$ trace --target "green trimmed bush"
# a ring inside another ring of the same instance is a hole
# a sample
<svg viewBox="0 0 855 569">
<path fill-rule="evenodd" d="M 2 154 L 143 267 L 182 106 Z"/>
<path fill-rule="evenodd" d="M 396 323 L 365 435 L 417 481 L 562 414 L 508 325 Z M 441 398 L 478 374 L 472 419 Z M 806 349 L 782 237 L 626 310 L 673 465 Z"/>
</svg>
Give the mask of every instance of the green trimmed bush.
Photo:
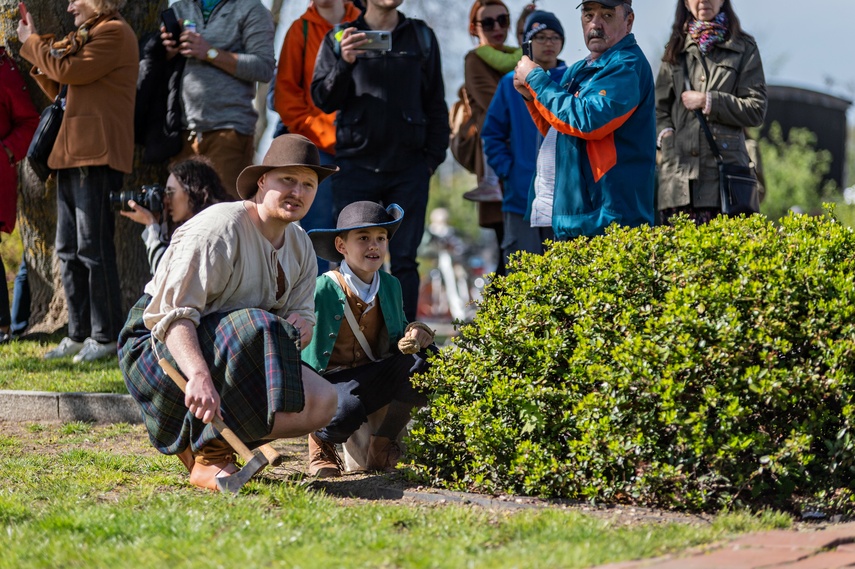
<svg viewBox="0 0 855 569">
<path fill-rule="evenodd" d="M 543 256 L 525 255 L 514 259 L 512 275 L 491 281 L 474 322 L 461 328 L 461 335 L 435 358 L 432 369 L 416 381 L 433 396 L 430 405 L 418 414 L 408 447 L 417 473 L 434 484 L 455 489 L 650 505 L 692 510 L 715 510 L 728 507 L 824 508 L 828 511 L 852 512 L 855 447 L 853 394 L 855 366 L 855 233 L 833 217 L 786 216 L 777 226 L 762 216 L 736 219 L 720 218 L 701 228 L 682 218 L 675 227 L 611 228 L 604 237 L 557 243 Z"/>
</svg>

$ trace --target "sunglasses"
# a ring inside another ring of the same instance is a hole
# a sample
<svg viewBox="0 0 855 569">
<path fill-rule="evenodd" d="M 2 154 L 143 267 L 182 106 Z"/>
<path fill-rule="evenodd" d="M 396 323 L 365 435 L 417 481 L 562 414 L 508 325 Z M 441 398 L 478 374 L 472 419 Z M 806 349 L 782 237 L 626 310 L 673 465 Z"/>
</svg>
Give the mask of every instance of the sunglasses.
<svg viewBox="0 0 855 569">
<path fill-rule="evenodd" d="M 489 17 L 476 21 L 483 29 L 489 31 L 494 29 L 497 24 L 500 28 L 505 29 L 509 28 L 510 22 L 510 17 L 506 14 L 502 14 L 495 18 Z"/>
</svg>

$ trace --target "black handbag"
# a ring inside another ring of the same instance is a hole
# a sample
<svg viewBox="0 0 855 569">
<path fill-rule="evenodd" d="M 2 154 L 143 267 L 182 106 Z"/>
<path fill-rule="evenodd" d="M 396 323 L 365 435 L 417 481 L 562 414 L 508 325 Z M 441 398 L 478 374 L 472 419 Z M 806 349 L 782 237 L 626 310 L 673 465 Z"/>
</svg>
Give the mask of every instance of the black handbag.
<svg viewBox="0 0 855 569">
<path fill-rule="evenodd" d="M 719 172 L 719 188 L 722 213 L 729 216 L 736 216 L 742 214 L 748 215 L 759 213 L 759 192 L 757 179 L 752 168 L 735 164 L 725 164 L 703 112 L 697 108 L 694 112 L 700 123 L 716 161 Z M 685 57 L 683 61 L 684 71 L 684 79 L 686 90 L 691 90 L 688 67 Z"/>
<path fill-rule="evenodd" d="M 42 182 L 46 181 L 53 171 L 48 165 L 48 158 L 52 151 L 57 138 L 64 114 L 63 101 L 68 87 L 64 85 L 61 91 L 54 101 L 42 111 L 39 123 L 33 137 L 27 153 L 27 159 L 30 166 Z"/>
</svg>

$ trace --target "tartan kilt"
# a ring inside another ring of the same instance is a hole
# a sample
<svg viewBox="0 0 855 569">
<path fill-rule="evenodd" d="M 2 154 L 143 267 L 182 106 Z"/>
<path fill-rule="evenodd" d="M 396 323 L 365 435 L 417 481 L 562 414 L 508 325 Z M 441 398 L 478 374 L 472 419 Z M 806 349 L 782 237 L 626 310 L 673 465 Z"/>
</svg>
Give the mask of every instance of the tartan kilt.
<svg viewBox="0 0 855 569">
<path fill-rule="evenodd" d="M 209 366 L 214 385 L 220 395 L 223 420 L 250 448 L 261 445 L 272 430 L 275 412 L 301 412 L 305 403 L 301 372 L 301 360 L 296 345 L 299 334 L 292 325 L 274 314 L 260 309 L 242 309 L 227 313 L 215 313 L 202 317 L 197 332 L 203 357 Z M 144 294 L 130 311 L 118 343 L 120 367 L 128 391 L 140 406 L 143 419 L 153 446 L 165 454 L 177 454 L 189 446 L 194 453 L 218 435 L 212 425 L 206 425 L 190 413 L 184 403 L 184 394 L 158 364 L 158 355 L 165 358 L 177 369 L 177 364 L 164 343 L 156 342 L 157 355 L 152 347 L 151 332 L 143 324 L 143 311 L 152 298 Z"/>
</svg>

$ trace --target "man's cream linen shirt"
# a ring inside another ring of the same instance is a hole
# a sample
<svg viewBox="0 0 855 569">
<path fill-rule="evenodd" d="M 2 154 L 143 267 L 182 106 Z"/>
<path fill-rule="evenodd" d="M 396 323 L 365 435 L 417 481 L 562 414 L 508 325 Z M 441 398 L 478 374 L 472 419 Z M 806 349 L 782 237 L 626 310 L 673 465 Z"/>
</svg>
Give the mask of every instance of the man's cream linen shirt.
<svg viewBox="0 0 855 569">
<path fill-rule="evenodd" d="M 283 317 L 297 312 L 314 328 L 314 294 L 317 271 L 317 261 L 310 239 L 302 228 L 292 223 L 286 227 L 284 245 L 277 251 L 253 224 L 242 202 L 232 202 L 211 206 L 190 219 L 176 231 L 152 280 L 146 285 L 145 292 L 153 297 L 144 313 L 144 322 L 157 340 L 163 342 L 168 327 L 176 320 L 189 319 L 198 327 L 201 317 L 216 312 L 230 312 L 238 309 L 257 308 L 269 311 Z M 282 266 L 285 277 L 285 293 L 277 299 L 277 262 Z"/>
</svg>

